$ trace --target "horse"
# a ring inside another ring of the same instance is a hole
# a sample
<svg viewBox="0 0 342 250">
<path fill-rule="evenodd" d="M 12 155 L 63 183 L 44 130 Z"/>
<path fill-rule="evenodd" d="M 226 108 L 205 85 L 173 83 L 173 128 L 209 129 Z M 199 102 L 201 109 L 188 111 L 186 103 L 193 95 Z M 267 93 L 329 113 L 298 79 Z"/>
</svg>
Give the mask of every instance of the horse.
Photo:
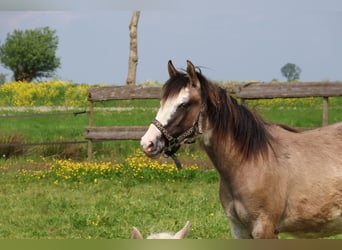
<svg viewBox="0 0 342 250">
<path fill-rule="evenodd" d="M 154 233 L 149 235 L 146 239 L 185 239 L 187 236 L 189 232 L 190 228 L 190 223 L 191 222 L 187 221 L 183 228 L 179 231 L 176 233 L 165 232 L 159 233 Z M 131 235 L 131 239 L 143 239 L 143 237 L 138 228 L 134 227 L 133 228 Z"/>
<path fill-rule="evenodd" d="M 279 233 L 287 233 L 297 237 L 309 238 L 330 236 L 342 233 L 342 122 L 327 126 L 301 132 L 284 125 L 267 122 L 253 110 L 241 104 L 224 89 L 206 78 L 192 62 L 187 60 L 187 69 L 179 72 L 169 60 L 168 65 L 169 78 L 163 86 L 160 107 L 155 118 L 141 139 L 141 147 L 148 157 L 157 157 L 163 153 L 167 155 L 174 154 L 183 143 L 199 139 L 200 143 L 219 174 L 219 195 L 222 207 L 229 220 L 232 237 L 239 239 L 251 238 L 256 239 L 277 239 Z"/>
</svg>

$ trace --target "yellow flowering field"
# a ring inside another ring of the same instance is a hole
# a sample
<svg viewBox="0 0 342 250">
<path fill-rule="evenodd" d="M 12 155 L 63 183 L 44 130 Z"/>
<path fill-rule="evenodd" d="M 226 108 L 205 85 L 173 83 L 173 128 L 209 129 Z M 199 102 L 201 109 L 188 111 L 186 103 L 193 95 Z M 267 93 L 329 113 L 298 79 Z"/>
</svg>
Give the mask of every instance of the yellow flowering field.
<svg viewBox="0 0 342 250">
<path fill-rule="evenodd" d="M 41 106 L 65 106 L 82 107 L 87 106 L 87 92 L 89 88 L 95 85 L 83 84 L 75 84 L 70 81 L 52 80 L 44 82 L 10 82 L 0 85 L 0 106 L 22 106 L 26 107 Z M 246 102 L 251 106 L 276 107 L 282 106 L 287 107 L 302 107 L 303 105 L 307 107 L 320 107 L 322 102 L 320 98 L 274 98 L 276 99 L 264 100 L 255 100 Z M 331 98 L 331 104 L 340 104 L 340 101 L 336 102 L 339 98 Z M 156 86 L 147 82 L 141 84 L 148 86 Z M 220 85 L 237 84 L 234 82 L 224 82 L 226 83 Z"/>
<path fill-rule="evenodd" d="M 266 108 L 277 107 L 289 108 L 298 107 L 304 107 L 309 108 L 318 107 L 322 106 L 322 102 L 321 98 L 318 98 L 310 97 L 308 98 L 279 98 L 269 99 L 251 100 L 247 101 L 247 105 L 251 107 L 262 107 Z"/>
<path fill-rule="evenodd" d="M 137 150 L 133 155 L 127 157 L 122 163 L 110 162 L 111 161 L 82 162 L 67 160 L 56 159 L 52 161 L 41 160 L 46 162 L 43 166 L 40 162 L 39 168 L 35 167 L 35 162 L 31 161 L 26 162 L 32 167 L 28 168 L 21 168 L 17 173 L 17 177 L 21 179 L 22 178 L 44 179 L 49 178 L 53 183 L 57 185 L 62 182 L 72 182 L 80 184 L 92 182 L 96 184 L 99 180 L 104 179 L 134 182 L 148 182 L 156 180 L 167 182 L 173 182 L 177 180 L 190 180 L 196 177 L 196 176 L 200 171 L 198 165 L 185 165 L 180 172 L 173 163 L 160 163 L 159 161 L 153 160 L 145 156 L 141 150 Z M 11 167 L 5 164 L 1 168 L 8 171 Z"/>
<path fill-rule="evenodd" d="M 73 84 L 72 82 L 66 81 L 54 80 L 56 81 L 51 81 L 35 83 L 31 82 L 30 83 L 22 82 L 9 82 L 4 84 L 0 86 L 0 106 L 22 106 L 26 107 L 41 106 L 87 106 L 87 92 L 90 85 L 80 84 Z"/>
</svg>

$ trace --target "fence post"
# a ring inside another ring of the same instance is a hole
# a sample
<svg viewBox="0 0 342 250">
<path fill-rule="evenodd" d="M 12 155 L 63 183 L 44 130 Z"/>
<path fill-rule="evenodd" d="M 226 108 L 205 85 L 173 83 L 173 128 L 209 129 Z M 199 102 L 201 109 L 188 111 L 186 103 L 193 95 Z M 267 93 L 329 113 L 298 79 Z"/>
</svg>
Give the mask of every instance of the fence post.
<svg viewBox="0 0 342 250">
<path fill-rule="evenodd" d="M 329 104 L 329 97 L 323 97 L 323 113 L 322 122 L 322 126 L 327 126 L 329 122 L 328 120 Z"/>
<path fill-rule="evenodd" d="M 91 101 L 89 101 L 89 127 L 93 127 L 94 123 L 94 113 L 93 102 Z M 91 139 L 88 139 L 88 144 L 87 153 L 88 161 L 91 161 L 92 159 L 93 144 Z"/>
</svg>

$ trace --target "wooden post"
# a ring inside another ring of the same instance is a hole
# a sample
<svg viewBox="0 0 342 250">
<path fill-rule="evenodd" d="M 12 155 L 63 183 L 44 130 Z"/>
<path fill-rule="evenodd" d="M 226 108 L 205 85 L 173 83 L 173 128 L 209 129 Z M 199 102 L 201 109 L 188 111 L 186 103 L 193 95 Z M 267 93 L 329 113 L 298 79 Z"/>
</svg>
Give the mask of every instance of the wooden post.
<svg viewBox="0 0 342 250">
<path fill-rule="evenodd" d="M 94 104 L 93 101 L 89 101 L 89 126 L 92 127 L 94 126 L 94 106 L 93 108 Z"/>
<path fill-rule="evenodd" d="M 327 126 L 329 122 L 328 120 L 329 104 L 329 100 L 328 98 L 330 97 L 323 97 L 323 113 L 322 122 L 322 126 Z"/>
<path fill-rule="evenodd" d="M 91 101 L 89 101 L 89 127 L 93 127 L 94 125 L 94 113 L 93 102 Z M 90 139 L 88 139 L 88 144 L 87 153 L 88 161 L 91 161 L 92 159 L 92 155 L 93 147 L 92 140 Z"/>
<path fill-rule="evenodd" d="M 138 30 L 138 24 L 140 13 L 140 11 L 134 11 L 129 27 L 130 33 L 130 52 L 129 56 L 128 73 L 126 83 L 127 85 L 131 85 L 136 83 L 136 72 L 138 61 L 138 42 L 137 38 L 138 34 L 137 28 Z"/>
</svg>

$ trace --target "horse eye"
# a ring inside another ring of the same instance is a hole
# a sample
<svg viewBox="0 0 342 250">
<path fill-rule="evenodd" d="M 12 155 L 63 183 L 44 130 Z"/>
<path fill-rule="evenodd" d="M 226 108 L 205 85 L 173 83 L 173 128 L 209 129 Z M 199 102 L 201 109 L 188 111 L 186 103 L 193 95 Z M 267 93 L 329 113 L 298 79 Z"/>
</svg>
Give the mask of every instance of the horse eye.
<svg viewBox="0 0 342 250">
<path fill-rule="evenodd" d="M 185 109 L 189 107 L 189 103 L 181 103 L 179 106 L 179 108 Z"/>
</svg>

